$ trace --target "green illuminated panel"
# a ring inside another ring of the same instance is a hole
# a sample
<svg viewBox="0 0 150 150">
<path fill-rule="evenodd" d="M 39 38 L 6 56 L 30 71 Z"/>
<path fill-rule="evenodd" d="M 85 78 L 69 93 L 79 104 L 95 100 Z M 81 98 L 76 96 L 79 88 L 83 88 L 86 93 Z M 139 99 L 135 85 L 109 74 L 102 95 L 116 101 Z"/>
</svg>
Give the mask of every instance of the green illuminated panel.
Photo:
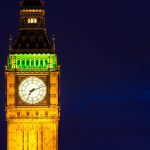
<svg viewBox="0 0 150 150">
<path fill-rule="evenodd" d="M 21 71 L 32 71 L 34 70 L 45 71 L 49 69 L 56 69 L 57 67 L 57 58 L 56 54 L 10 54 L 8 60 L 8 69 L 17 69 Z"/>
</svg>

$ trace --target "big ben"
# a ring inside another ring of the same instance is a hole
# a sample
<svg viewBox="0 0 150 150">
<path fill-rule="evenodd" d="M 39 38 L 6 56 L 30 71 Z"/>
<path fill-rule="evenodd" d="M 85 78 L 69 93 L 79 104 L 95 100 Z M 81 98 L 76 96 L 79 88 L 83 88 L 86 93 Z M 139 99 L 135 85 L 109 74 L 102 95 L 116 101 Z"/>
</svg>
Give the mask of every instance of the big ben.
<svg viewBox="0 0 150 150">
<path fill-rule="evenodd" d="M 60 114 L 60 68 L 57 62 L 57 57 L 55 45 L 55 39 L 54 34 L 50 40 L 49 40 L 46 29 L 45 17 L 44 0 L 20 0 L 20 21 L 19 32 L 16 39 L 12 41 L 12 37 L 10 35 L 9 54 L 7 64 L 5 70 L 6 92 L 6 110 L 7 132 L 7 150 L 58 150 L 58 129 Z"/>
</svg>

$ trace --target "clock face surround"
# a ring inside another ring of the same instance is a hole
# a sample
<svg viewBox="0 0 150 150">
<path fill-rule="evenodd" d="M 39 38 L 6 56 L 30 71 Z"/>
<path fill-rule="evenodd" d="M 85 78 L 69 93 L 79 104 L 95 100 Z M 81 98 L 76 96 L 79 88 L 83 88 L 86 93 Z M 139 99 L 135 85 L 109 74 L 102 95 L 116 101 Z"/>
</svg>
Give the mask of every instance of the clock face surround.
<svg viewBox="0 0 150 150">
<path fill-rule="evenodd" d="M 19 90 L 18 92 L 21 99 L 25 102 L 29 104 L 36 104 L 42 101 L 46 95 L 46 93 L 47 89 L 45 84 L 43 80 L 37 77 L 33 76 L 32 77 L 28 77 L 23 80 L 19 85 L 18 90 Z"/>
</svg>

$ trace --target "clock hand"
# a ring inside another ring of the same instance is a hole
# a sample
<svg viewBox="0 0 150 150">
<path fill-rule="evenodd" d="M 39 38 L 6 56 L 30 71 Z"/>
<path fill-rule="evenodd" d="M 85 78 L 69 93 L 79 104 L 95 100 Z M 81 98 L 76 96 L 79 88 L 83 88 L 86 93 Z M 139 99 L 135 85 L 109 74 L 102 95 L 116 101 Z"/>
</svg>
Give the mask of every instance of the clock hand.
<svg viewBox="0 0 150 150">
<path fill-rule="evenodd" d="M 28 101 L 29 97 L 31 94 L 35 89 L 34 88 L 30 90 L 28 95 L 27 99 Z"/>
<path fill-rule="evenodd" d="M 45 86 L 40 86 L 42 87 L 39 87 L 33 90 L 35 90 L 39 89 Z"/>
<path fill-rule="evenodd" d="M 45 86 L 42 86 L 35 89 L 36 88 L 34 88 L 29 91 L 29 95 L 31 95 L 32 92 Z"/>
<path fill-rule="evenodd" d="M 35 89 L 34 88 L 29 91 L 29 95 L 31 95 L 31 94 Z"/>
<path fill-rule="evenodd" d="M 28 100 L 29 99 L 30 93 L 29 94 L 26 100 Z"/>
<path fill-rule="evenodd" d="M 29 91 L 31 93 L 35 90 L 34 87 L 33 89 Z"/>
</svg>

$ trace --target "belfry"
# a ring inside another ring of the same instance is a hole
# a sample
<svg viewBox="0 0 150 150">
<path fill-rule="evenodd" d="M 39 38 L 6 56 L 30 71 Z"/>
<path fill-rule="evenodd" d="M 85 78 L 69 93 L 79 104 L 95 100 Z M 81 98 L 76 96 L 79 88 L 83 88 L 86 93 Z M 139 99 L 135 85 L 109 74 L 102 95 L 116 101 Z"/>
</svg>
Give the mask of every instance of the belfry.
<svg viewBox="0 0 150 150">
<path fill-rule="evenodd" d="M 57 62 L 57 57 L 55 43 L 55 38 L 53 34 L 51 41 L 49 40 L 46 29 L 45 17 L 44 0 L 21 0 L 20 5 L 20 21 L 19 32 L 15 42 L 12 41 L 12 37 L 10 36 L 9 52 L 7 64 L 5 70 L 6 92 L 6 110 L 7 132 L 7 150 L 58 150 L 58 130 L 60 114 L 60 68 Z"/>
</svg>

